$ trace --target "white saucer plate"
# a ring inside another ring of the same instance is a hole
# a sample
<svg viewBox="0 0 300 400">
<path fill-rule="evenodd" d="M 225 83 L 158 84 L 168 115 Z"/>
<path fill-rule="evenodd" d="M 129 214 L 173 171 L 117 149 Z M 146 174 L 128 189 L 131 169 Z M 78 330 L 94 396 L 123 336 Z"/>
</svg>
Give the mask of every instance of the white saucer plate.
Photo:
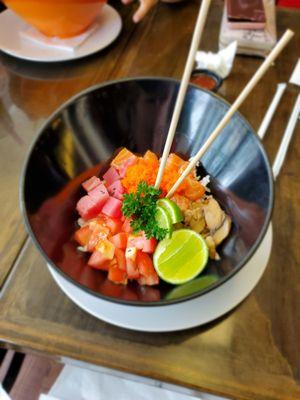
<svg viewBox="0 0 300 400">
<path fill-rule="evenodd" d="M 270 225 L 267 232 L 259 247 L 247 264 L 230 279 L 220 286 L 204 295 L 191 300 L 172 305 L 164 306 L 129 306 L 107 301 L 86 292 L 65 278 L 52 267 L 47 265 L 54 279 L 63 292 L 77 305 L 88 313 L 99 319 L 117 326 L 133 330 L 151 332 L 161 332 L 176 331 L 195 327 L 212 321 L 222 316 L 234 308 L 246 298 L 258 283 L 264 272 L 267 266 L 271 252 L 272 242 L 272 226 Z"/>
<path fill-rule="evenodd" d="M 33 42 L 25 39 L 21 37 L 20 32 L 29 26 L 18 16 L 10 10 L 0 13 L 0 48 L 3 52 L 18 58 L 31 61 L 46 62 L 55 62 L 68 61 L 85 57 L 95 53 L 105 48 L 113 42 L 118 36 L 122 27 L 122 21 L 120 16 L 114 8 L 106 4 L 103 7 L 98 18 L 101 19 L 101 24 L 99 24 L 99 28 L 92 32 L 90 36 L 79 46 L 72 52 L 54 48 Z"/>
</svg>

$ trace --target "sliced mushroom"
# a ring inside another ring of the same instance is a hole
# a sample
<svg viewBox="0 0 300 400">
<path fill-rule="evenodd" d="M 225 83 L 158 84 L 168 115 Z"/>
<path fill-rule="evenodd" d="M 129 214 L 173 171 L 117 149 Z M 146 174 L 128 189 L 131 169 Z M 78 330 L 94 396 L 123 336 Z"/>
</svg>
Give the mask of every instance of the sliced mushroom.
<svg viewBox="0 0 300 400">
<path fill-rule="evenodd" d="M 205 237 L 205 240 L 209 250 L 209 254 L 210 258 L 216 260 L 220 260 L 220 257 L 216 250 L 216 246 L 214 241 L 212 237 L 212 236 L 209 235 Z"/>
<path fill-rule="evenodd" d="M 223 223 L 217 230 L 216 230 L 212 236 L 216 246 L 218 246 L 228 235 L 230 231 L 231 227 L 231 220 L 229 216 L 227 214 Z"/>
<path fill-rule="evenodd" d="M 205 220 L 203 216 L 201 216 L 200 219 L 196 219 L 192 218 L 189 223 L 189 224 L 192 229 L 193 230 L 198 233 L 202 233 L 206 225 L 206 224 Z"/>
<path fill-rule="evenodd" d="M 192 219 L 193 220 L 197 221 L 203 218 L 203 212 L 201 203 L 196 202 L 192 202 L 190 208 L 184 211 L 183 211 L 185 223 L 189 225 Z"/>
<path fill-rule="evenodd" d="M 216 200 L 212 197 L 208 197 L 207 202 L 202 204 L 205 220 L 208 227 L 210 231 L 215 232 L 223 223 L 225 219 L 226 215 Z"/>
<path fill-rule="evenodd" d="M 185 227 L 185 225 L 181 222 L 174 224 L 174 229 L 176 230 L 180 229 L 184 229 Z"/>
</svg>

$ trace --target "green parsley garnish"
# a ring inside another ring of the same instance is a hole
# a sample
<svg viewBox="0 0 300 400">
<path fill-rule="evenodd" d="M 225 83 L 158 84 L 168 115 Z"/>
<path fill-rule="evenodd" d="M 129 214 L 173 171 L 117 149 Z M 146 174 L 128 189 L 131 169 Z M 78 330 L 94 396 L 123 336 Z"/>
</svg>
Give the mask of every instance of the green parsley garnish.
<svg viewBox="0 0 300 400">
<path fill-rule="evenodd" d="M 161 193 L 161 190 L 148 185 L 145 181 L 139 183 L 136 193 L 124 194 L 123 199 L 122 211 L 125 217 L 132 217 L 131 226 L 135 234 L 143 230 L 147 238 L 149 239 L 153 237 L 161 241 L 167 234 L 167 229 L 159 227 L 155 218 L 157 208 L 156 203 Z"/>
</svg>

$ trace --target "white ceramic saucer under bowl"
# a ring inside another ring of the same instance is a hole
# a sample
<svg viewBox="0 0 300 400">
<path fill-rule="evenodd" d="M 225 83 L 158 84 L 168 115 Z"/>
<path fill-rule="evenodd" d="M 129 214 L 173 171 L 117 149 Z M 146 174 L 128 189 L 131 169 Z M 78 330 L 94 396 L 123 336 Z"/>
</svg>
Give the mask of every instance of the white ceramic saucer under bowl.
<svg viewBox="0 0 300 400">
<path fill-rule="evenodd" d="M 121 18 L 117 11 L 112 7 L 108 5 L 104 5 L 100 12 L 99 19 L 96 23 L 99 22 L 99 27 L 92 31 L 91 35 L 86 38 L 81 45 L 75 48 L 74 51 L 68 51 L 45 45 L 31 41 L 22 37 L 21 32 L 27 29 L 28 24 L 13 12 L 10 9 L 0 13 L 0 50 L 8 54 L 24 60 L 44 62 L 53 62 L 68 61 L 81 58 L 95 53 L 105 48 L 113 42 L 118 36 L 122 27 L 122 23 Z"/>
<path fill-rule="evenodd" d="M 104 300 L 85 291 L 65 278 L 48 264 L 48 267 L 54 279 L 63 292 L 76 304 L 85 311 L 99 319 L 120 327 L 139 331 L 156 332 L 163 332 L 176 331 L 195 327 L 212 321 L 222 316 L 234 308 L 246 298 L 258 283 L 264 272 L 267 266 L 271 251 L 272 243 L 272 225 L 270 224 L 267 233 L 255 253 L 245 266 L 241 269 L 230 279 L 220 286 L 204 295 L 191 300 L 172 305 L 164 306 L 143 307 L 118 304 Z"/>
</svg>

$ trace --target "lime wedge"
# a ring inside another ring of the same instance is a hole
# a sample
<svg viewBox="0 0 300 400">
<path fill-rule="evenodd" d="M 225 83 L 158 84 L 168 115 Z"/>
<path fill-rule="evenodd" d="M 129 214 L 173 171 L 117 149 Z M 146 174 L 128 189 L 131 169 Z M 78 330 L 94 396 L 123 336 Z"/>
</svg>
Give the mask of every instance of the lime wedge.
<svg viewBox="0 0 300 400">
<path fill-rule="evenodd" d="M 168 233 L 167 235 L 168 239 L 170 237 L 173 230 L 173 227 L 172 222 L 170 216 L 168 212 L 165 208 L 158 206 L 157 205 L 156 214 L 155 216 L 158 226 L 162 228 L 167 229 Z"/>
<path fill-rule="evenodd" d="M 208 261 L 208 249 L 205 241 L 202 236 L 191 230 L 185 229 L 179 229 L 181 230 L 174 231 L 171 237 L 160 241 L 155 251 L 153 259 L 155 268 L 160 278 L 169 283 L 178 285 L 190 281 L 202 272 Z"/>
<path fill-rule="evenodd" d="M 207 276 L 200 277 L 193 280 L 182 285 L 176 287 L 169 292 L 167 294 L 165 298 L 169 300 L 187 296 L 194 293 L 198 292 L 210 286 L 218 280 L 218 276 L 216 275 L 205 275 Z"/>
<path fill-rule="evenodd" d="M 163 198 L 164 199 L 160 199 L 157 201 L 157 205 L 164 208 L 166 210 L 167 210 L 170 216 L 173 225 L 174 224 L 180 222 L 183 220 L 183 216 L 181 211 L 177 204 L 169 199 Z"/>
</svg>

